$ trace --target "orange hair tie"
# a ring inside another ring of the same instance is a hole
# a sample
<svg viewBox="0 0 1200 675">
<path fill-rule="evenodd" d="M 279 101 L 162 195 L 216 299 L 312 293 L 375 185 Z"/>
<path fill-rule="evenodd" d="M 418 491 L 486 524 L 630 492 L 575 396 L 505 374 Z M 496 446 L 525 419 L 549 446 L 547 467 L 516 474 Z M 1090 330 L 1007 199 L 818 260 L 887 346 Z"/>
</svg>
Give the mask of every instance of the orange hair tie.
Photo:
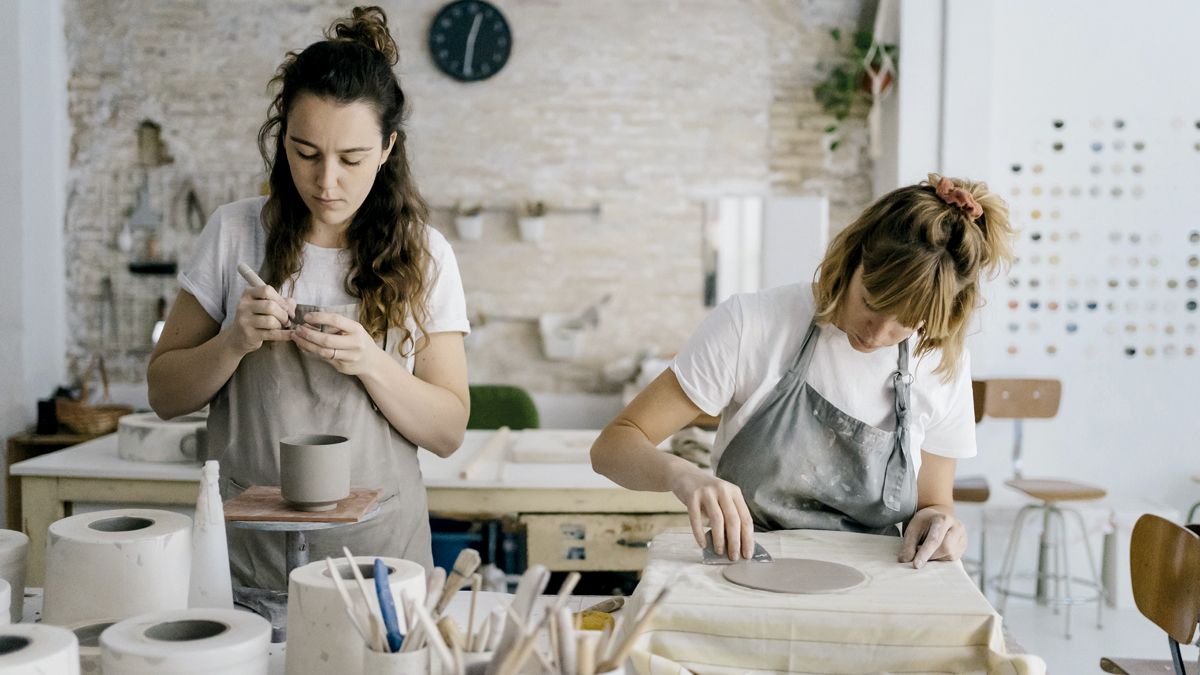
<svg viewBox="0 0 1200 675">
<path fill-rule="evenodd" d="M 948 204 L 960 208 L 969 218 L 973 223 L 983 214 L 983 208 L 967 190 L 957 186 L 951 178 L 942 176 L 935 186 L 936 195 Z"/>
</svg>

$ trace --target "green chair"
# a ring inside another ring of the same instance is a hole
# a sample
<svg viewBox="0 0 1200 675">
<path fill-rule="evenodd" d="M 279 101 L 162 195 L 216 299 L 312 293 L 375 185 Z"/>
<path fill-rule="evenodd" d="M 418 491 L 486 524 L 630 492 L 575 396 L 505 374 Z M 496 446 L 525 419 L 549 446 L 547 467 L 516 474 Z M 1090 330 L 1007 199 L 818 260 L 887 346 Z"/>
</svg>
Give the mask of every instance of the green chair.
<svg viewBox="0 0 1200 675">
<path fill-rule="evenodd" d="M 528 392 L 519 387 L 508 385 L 470 385 L 469 390 L 471 409 L 467 427 L 472 430 L 495 429 L 506 426 L 513 430 L 539 428 L 539 417 L 537 407 Z"/>
<path fill-rule="evenodd" d="M 474 523 L 431 517 L 432 541 L 435 564 L 450 570 L 459 551 L 474 544 L 478 545 L 484 564 L 499 564 L 506 572 L 515 573 L 523 569 L 523 563 L 507 553 L 521 547 L 505 544 L 506 535 L 502 531 L 499 519 Z M 527 391 L 517 386 L 483 384 L 469 386 L 471 411 L 466 428 L 474 430 L 498 429 L 504 425 L 513 430 L 539 428 L 539 416 L 535 403 Z"/>
</svg>

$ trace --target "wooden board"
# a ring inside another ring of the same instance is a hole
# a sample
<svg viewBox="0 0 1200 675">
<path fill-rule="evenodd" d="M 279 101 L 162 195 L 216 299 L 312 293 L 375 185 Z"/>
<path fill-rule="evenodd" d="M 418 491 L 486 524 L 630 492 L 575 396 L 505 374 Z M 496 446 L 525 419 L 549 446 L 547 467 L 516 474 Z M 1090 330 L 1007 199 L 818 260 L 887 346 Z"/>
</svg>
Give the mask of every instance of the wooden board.
<svg viewBox="0 0 1200 675">
<path fill-rule="evenodd" d="M 291 509 L 281 496 L 279 487 L 252 486 L 239 495 L 224 502 L 225 521 L 304 522 L 345 522 L 352 523 L 360 521 L 377 503 L 380 491 L 376 489 L 352 489 L 349 497 L 340 501 L 333 510 L 321 512 L 304 512 Z"/>
<path fill-rule="evenodd" d="M 589 463 L 591 446 L 599 435 L 599 430 L 542 430 L 534 434 L 528 433 L 518 433 L 512 445 L 509 459 L 514 463 Z"/>
</svg>

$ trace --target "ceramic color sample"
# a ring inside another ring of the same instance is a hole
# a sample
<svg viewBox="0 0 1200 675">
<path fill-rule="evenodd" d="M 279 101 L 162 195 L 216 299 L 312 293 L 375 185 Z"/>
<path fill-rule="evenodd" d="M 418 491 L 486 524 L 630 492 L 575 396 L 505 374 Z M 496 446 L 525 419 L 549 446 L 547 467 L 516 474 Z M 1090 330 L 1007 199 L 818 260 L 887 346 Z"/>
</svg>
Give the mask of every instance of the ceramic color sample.
<svg viewBox="0 0 1200 675">
<path fill-rule="evenodd" d="M 7 581 L 11 589 L 10 612 L 11 623 L 17 623 L 21 621 L 23 612 L 23 604 L 25 585 L 26 561 L 29 539 L 24 533 L 10 530 L 0 530 L 0 579 Z"/>
<path fill-rule="evenodd" d="M 279 444 L 280 484 L 282 497 L 298 510 L 307 511 L 323 511 L 333 509 L 338 501 L 350 495 L 351 450 L 349 440 L 342 436 L 328 435 L 298 435 L 282 439 Z"/>
<path fill-rule="evenodd" d="M 834 593 L 854 588 L 866 582 L 866 576 L 855 568 L 845 565 L 821 560 L 786 558 L 769 563 L 760 563 L 745 561 L 728 566 L 723 571 L 724 578 L 732 583 L 755 589 L 781 593 L 807 594 Z"/>
<path fill-rule="evenodd" d="M 256 614 L 246 611 L 210 608 L 194 608 L 144 614 L 121 621 L 103 632 L 100 638 L 102 667 L 104 675 L 199 675 L 203 673 L 220 673 L 224 675 L 267 675 L 271 628 L 270 623 Z M 330 663 L 328 672 L 345 672 Z"/>
<path fill-rule="evenodd" d="M 0 671 L 7 675 L 79 675 L 79 652 L 75 635 L 67 629 L 43 624 L 16 624 L 0 627 Z"/>
<path fill-rule="evenodd" d="M 120 619 L 147 612 L 187 607 L 191 557 L 191 519 L 178 513 L 149 509 L 116 509 L 77 515 L 57 521 L 49 527 L 44 595 L 43 622 L 62 626 L 104 619 Z"/>
<path fill-rule="evenodd" d="M 347 617 L 341 597 L 328 572 L 326 560 L 321 560 L 295 569 L 290 575 L 288 593 L 286 675 L 325 675 L 331 671 L 326 664 L 339 664 L 336 672 L 356 675 L 362 672 L 364 643 Z M 424 569 L 420 564 L 397 558 L 382 557 L 389 570 L 389 585 L 398 604 L 403 591 L 416 602 L 425 602 L 426 582 Z M 354 557 L 371 593 L 374 588 L 373 564 L 375 556 L 366 555 Z M 343 557 L 334 560 L 352 597 L 362 601 L 356 583 Z M 401 617 L 401 630 L 407 634 L 407 629 Z"/>
</svg>

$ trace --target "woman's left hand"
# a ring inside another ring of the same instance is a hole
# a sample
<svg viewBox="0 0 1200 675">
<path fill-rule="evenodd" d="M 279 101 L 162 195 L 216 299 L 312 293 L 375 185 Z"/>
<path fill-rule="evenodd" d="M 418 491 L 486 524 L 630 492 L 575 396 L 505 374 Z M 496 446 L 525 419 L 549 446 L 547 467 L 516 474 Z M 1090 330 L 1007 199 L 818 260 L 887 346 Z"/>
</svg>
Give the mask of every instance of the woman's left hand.
<svg viewBox="0 0 1200 675">
<path fill-rule="evenodd" d="M 374 357 L 382 351 L 362 325 L 352 319 L 336 314 L 324 312 L 311 312 L 302 317 L 305 323 L 292 330 L 292 340 L 300 349 L 328 362 L 339 372 L 349 375 L 359 375 L 366 371 Z M 326 333 L 316 330 L 312 325 L 325 326 Z"/>
<path fill-rule="evenodd" d="M 905 528 L 902 548 L 898 562 L 912 562 L 914 568 L 920 569 L 928 560 L 958 560 L 966 550 L 967 539 L 965 527 L 960 520 L 933 507 L 927 507 L 917 512 Z"/>
</svg>

